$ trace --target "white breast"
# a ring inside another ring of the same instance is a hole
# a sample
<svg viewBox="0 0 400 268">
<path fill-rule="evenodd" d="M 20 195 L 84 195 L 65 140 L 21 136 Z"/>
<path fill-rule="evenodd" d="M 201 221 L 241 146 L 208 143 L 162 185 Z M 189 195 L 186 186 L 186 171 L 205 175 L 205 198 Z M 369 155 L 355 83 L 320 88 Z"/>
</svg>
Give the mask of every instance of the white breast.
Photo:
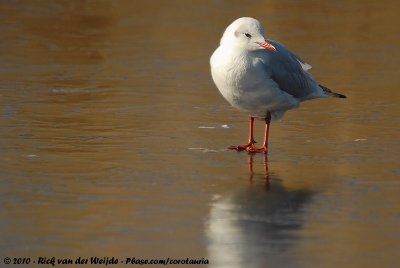
<svg viewBox="0 0 400 268">
<path fill-rule="evenodd" d="M 226 100 L 234 107 L 258 117 L 265 117 L 266 112 L 269 111 L 274 114 L 275 111 L 279 117 L 283 115 L 282 110 L 290 109 L 298 106 L 299 102 L 291 96 L 279 89 L 277 85 L 269 76 L 269 75 L 262 66 L 260 58 L 250 55 L 246 52 L 240 54 L 236 51 L 232 51 L 219 47 L 213 54 L 210 60 L 212 77 L 217 87 Z"/>
</svg>

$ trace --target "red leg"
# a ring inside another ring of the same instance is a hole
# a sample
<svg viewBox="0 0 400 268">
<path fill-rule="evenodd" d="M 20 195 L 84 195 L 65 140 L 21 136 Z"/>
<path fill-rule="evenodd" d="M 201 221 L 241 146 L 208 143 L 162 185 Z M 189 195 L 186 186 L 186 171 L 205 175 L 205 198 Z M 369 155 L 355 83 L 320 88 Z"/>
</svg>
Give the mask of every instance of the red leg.
<svg viewBox="0 0 400 268">
<path fill-rule="evenodd" d="M 250 114 L 249 118 L 250 118 L 249 134 L 249 138 L 248 143 L 242 145 L 234 146 L 229 146 L 228 149 L 239 150 L 237 151 L 246 150 L 251 147 L 254 147 L 254 144 L 255 142 L 253 138 L 253 128 L 254 116 L 253 118 Z"/>
<path fill-rule="evenodd" d="M 268 111 L 267 116 L 265 119 L 265 124 L 264 141 L 263 146 L 261 147 L 250 146 L 246 148 L 247 151 L 251 153 L 254 152 L 267 152 L 268 148 L 268 138 L 271 116 L 270 111 L 269 113 Z"/>
</svg>

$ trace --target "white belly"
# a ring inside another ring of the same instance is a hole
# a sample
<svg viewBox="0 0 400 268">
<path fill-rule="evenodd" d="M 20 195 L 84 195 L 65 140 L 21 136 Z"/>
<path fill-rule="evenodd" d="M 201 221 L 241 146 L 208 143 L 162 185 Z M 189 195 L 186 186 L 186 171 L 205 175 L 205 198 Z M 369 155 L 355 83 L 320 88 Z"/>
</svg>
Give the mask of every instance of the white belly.
<svg viewBox="0 0 400 268">
<path fill-rule="evenodd" d="M 218 48 L 211 58 L 211 71 L 213 79 L 217 87 L 226 100 L 233 106 L 254 116 L 265 118 L 267 111 L 271 112 L 274 119 L 280 118 L 286 110 L 298 107 L 299 101 L 284 91 L 280 90 L 278 86 L 260 66 L 253 59 L 250 63 L 248 58 L 228 58 L 218 54 Z"/>
</svg>

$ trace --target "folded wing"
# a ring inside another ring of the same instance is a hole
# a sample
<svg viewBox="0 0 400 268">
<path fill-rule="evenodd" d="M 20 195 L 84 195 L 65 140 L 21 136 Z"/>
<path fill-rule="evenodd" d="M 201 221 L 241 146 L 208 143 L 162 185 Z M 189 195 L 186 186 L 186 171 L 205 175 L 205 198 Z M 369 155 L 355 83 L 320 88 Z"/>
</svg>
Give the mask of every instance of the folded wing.
<svg viewBox="0 0 400 268">
<path fill-rule="evenodd" d="M 275 52 L 268 53 L 268 63 L 265 63 L 265 67 L 270 76 L 278 85 L 280 89 L 298 99 L 303 100 L 310 98 L 314 95 L 316 90 L 319 90 L 318 83 L 314 81 L 310 73 L 307 72 L 312 66 L 306 63 L 302 59 L 292 52 L 287 49 L 284 45 L 272 40 L 267 40 L 278 50 Z"/>
</svg>

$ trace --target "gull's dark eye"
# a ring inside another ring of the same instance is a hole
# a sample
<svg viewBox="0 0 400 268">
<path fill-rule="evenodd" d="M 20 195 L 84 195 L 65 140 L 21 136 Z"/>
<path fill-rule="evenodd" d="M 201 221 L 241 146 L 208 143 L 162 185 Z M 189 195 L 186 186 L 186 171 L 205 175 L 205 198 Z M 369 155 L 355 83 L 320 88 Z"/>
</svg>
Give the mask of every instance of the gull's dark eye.
<svg viewBox="0 0 400 268">
<path fill-rule="evenodd" d="M 252 37 L 251 34 L 247 33 L 245 33 L 245 35 L 247 38 L 251 38 Z"/>
</svg>

